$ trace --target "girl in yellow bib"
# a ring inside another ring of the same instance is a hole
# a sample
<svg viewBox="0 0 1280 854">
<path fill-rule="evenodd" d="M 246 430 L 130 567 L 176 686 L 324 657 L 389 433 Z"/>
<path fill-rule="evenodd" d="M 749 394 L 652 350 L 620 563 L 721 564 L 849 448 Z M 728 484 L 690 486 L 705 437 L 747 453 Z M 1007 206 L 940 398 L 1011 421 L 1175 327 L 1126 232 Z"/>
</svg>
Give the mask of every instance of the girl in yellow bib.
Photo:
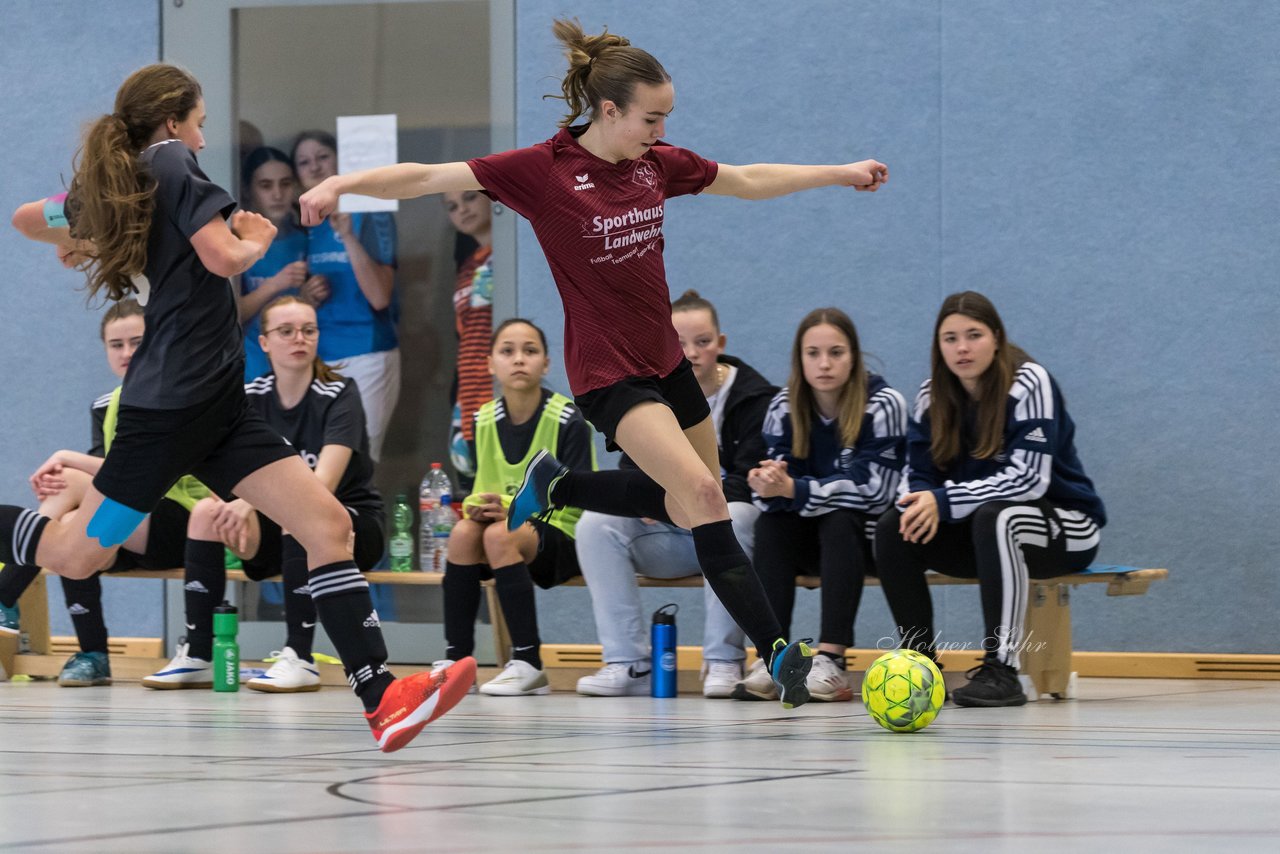
<svg viewBox="0 0 1280 854">
<path fill-rule="evenodd" d="M 443 585 L 447 658 L 437 666 L 472 655 L 482 580 L 493 577 L 512 642 L 512 658 L 499 676 L 479 688 L 482 693 L 499 696 L 547 694 L 550 690 L 540 659 L 534 584 L 547 589 L 579 574 L 573 532 L 581 510 L 565 507 L 508 532 L 505 522 L 510 501 L 521 484 L 529 459 L 545 448 L 571 469 L 591 471 L 596 467 L 590 427 L 571 400 L 540 385 L 550 366 L 545 333 L 531 322 L 517 318 L 504 321 L 493 334 L 488 360 L 489 370 L 501 387 L 501 395 L 476 411 L 473 456 L 478 466 L 473 491 L 463 504 L 463 518 L 455 526 L 448 542 L 448 559 Z"/>
</svg>

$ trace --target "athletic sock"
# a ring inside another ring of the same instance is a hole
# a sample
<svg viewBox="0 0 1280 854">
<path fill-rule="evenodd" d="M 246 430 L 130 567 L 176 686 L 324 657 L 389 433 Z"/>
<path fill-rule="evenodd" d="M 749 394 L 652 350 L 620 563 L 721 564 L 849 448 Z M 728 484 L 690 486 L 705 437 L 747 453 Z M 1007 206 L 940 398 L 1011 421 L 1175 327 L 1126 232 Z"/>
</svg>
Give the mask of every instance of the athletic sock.
<svg viewBox="0 0 1280 854">
<path fill-rule="evenodd" d="M 51 520 L 35 511 L 11 505 L 0 505 L 0 563 L 24 566 L 37 565 L 36 556 L 38 544 L 46 526 Z"/>
<path fill-rule="evenodd" d="M 726 520 L 693 527 L 692 533 L 698 561 L 707 582 L 730 615 L 756 646 L 757 653 L 771 668 L 774 641 L 782 637 L 781 627 L 748 558 L 735 537 L 731 521 Z"/>
<path fill-rule="evenodd" d="M 212 660 L 214 610 L 224 599 L 226 586 L 225 549 L 221 542 L 190 539 L 186 541 L 184 557 L 185 571 L 184 597 L 186 613 L 186 639 L 189 656 L 206 661 Z"/>
<path fill-rule="evenodd" d="M 512 642 L 512 658 L 528 663 L 537 669 L 542 669 L 534 587 L 527 565 L 522 562 L 494 569 L 494 576 L 497 593 Z"/>
<path fill-rule="evenodd" d="M 446 658 L 455 661 L 473 654 L 475 643 L 475 624 L 482 595 L 481 581 L 487 568 L 484 564 L 457 564 L 446 561 L 446 570 L 442 582 L 444 606 L 444 626 L 446 641 Z"/>
<path fill-rule="evenodd" d="M 312 650 L 317 620 L 316 607 L 310 591 L 306 552 L 293 536 L 283 535 L 281 544 L 282 556 L 282 579 L 284 590 L 284 611 L 287 630 L 286 644 L 303 660 L 312 662 Z"/>
<path fill-rule="evenodd" d="M 668 523 L 672 522 L 665 505 L 666 492 L 659 484 L 639 469 L 622 469 L 610 471 L 590 472 L 567 471 L 557 482 L 551 491 L 552 502 L 558 507 L 568 506 L 623 517 L 645 517 Z"/>
<path fill-rule="evenodd" d="M 846 670 L 846 660 L 844 655 L 823 650 L 818 650 L 818 654 L 823 656 L 829 658 L 836 667 L 841 670 Z"/>
<path fill-rule="evenodd" d="M 368 712 L 376 711 L 384 693 L 394 679 L 386 665 L 388 654 L 381 631 L 379 618 L 373 606 L 367 581 L 352 561 L 347 560 L 311 569 L 308 585 L 321 623 L 337 649 L 352 688 Z"/>
<path fill-rule="evenodd" d="M 0 571 L 0 603 L 9 609 L 16 606 L 21 596 L 40 573 L 40 567 L 36 566 L 5 563 Z"/>
<path fill-rule="evenodd" d="M 61 578 L 65 602 L 82 652 L 95 652 L 108 653 L 108 633 L 102 611 L 102 589 L 100 577 L 95 575 L 85 579 Z"/>
</svg>

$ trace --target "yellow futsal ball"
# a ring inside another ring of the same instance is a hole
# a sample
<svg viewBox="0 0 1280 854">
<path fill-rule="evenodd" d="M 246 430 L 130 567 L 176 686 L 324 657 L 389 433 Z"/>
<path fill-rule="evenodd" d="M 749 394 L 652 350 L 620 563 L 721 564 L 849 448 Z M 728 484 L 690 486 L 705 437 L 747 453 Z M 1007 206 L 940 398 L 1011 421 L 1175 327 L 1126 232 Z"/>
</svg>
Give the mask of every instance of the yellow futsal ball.
<svg viewBox="0 0 1280 854">
<path fill-rule="evenodd" d="M 913 732 L 928 726 L 936 717 L 944 702 L 945 688 L 941 672 L 931 659 L 917 652 L 909 650 L 896 650 L 887 653 L 875 660 L 865 673 L 861 691 L 862 700 L 872 718 L 885 728 L 895 732 Z"/>
</svg>

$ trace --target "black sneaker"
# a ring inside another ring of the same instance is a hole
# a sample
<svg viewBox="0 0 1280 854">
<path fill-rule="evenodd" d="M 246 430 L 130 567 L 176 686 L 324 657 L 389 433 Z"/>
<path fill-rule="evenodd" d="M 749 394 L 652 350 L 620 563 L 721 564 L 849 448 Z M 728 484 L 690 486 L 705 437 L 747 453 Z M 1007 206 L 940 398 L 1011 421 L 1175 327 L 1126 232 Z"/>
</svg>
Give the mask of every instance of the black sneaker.
<svg viewBox="0 0 1280 854">
<path fill-rule="evenodd" d="M 951 699 L 957 706 L 976 707 L 990 707 L 1021 706 L 1027 702 L 1027 698 L 1023 692 L 1015 669 L 998 661 L 992 654 L 988 654 L 981 665 L 971 669 L 965 674 L 970 682 L 951 693 Z"/>
</svg>

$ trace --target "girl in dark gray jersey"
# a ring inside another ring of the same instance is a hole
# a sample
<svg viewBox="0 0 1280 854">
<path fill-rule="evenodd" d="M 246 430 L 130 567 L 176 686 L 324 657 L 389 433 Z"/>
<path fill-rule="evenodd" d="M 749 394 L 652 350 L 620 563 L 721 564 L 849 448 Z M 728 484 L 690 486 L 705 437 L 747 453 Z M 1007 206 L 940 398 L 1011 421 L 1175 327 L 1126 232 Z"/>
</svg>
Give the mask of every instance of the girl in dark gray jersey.
<svg viewBox="0 0 1280 854">
<path fill-rule="evenodd" d="M 308 553 L 309 585 L 320 620 L 339 652 L 381 750 L 396 751 L 463 697 L 474 678 L 473 659 L 444 670 L 396 680 L 386 667 L 387 653 L 367 587 L 348 546 L 352 518 L 281 437 L 247 405 L 242 381 L 243 359 L 235 301 L 228 278 L 246 270 L 266 253 L 276 230 L 262 215 L 235 210 L 235 201 L 201 172 L 194 155 L 202 148 L 205 108 L 198 82 L 189 73 L 169 65 L 152 65 L 133 73 L 118 90 L 114 111 L 96 120 L 87 132 L 68 194 L 23 205 L 14 215 L 14 225 L 29 238 L 55 244 L 64 263 L 87 272 L 91 295 L 101 291 L 115 301 L 135 292 L 146 305 L 147 336 L 135 355 L 122 392 L 116 439 L 74 521 L 65 524 L 18 507 L 0 506 L 0 562 L 46 566 L 69 577 L 84 577 L 111 564 L 115 554 L 179 476 L 192 473 L 223 498 L 242 497 L 292 533 Z"/>
</svg>

